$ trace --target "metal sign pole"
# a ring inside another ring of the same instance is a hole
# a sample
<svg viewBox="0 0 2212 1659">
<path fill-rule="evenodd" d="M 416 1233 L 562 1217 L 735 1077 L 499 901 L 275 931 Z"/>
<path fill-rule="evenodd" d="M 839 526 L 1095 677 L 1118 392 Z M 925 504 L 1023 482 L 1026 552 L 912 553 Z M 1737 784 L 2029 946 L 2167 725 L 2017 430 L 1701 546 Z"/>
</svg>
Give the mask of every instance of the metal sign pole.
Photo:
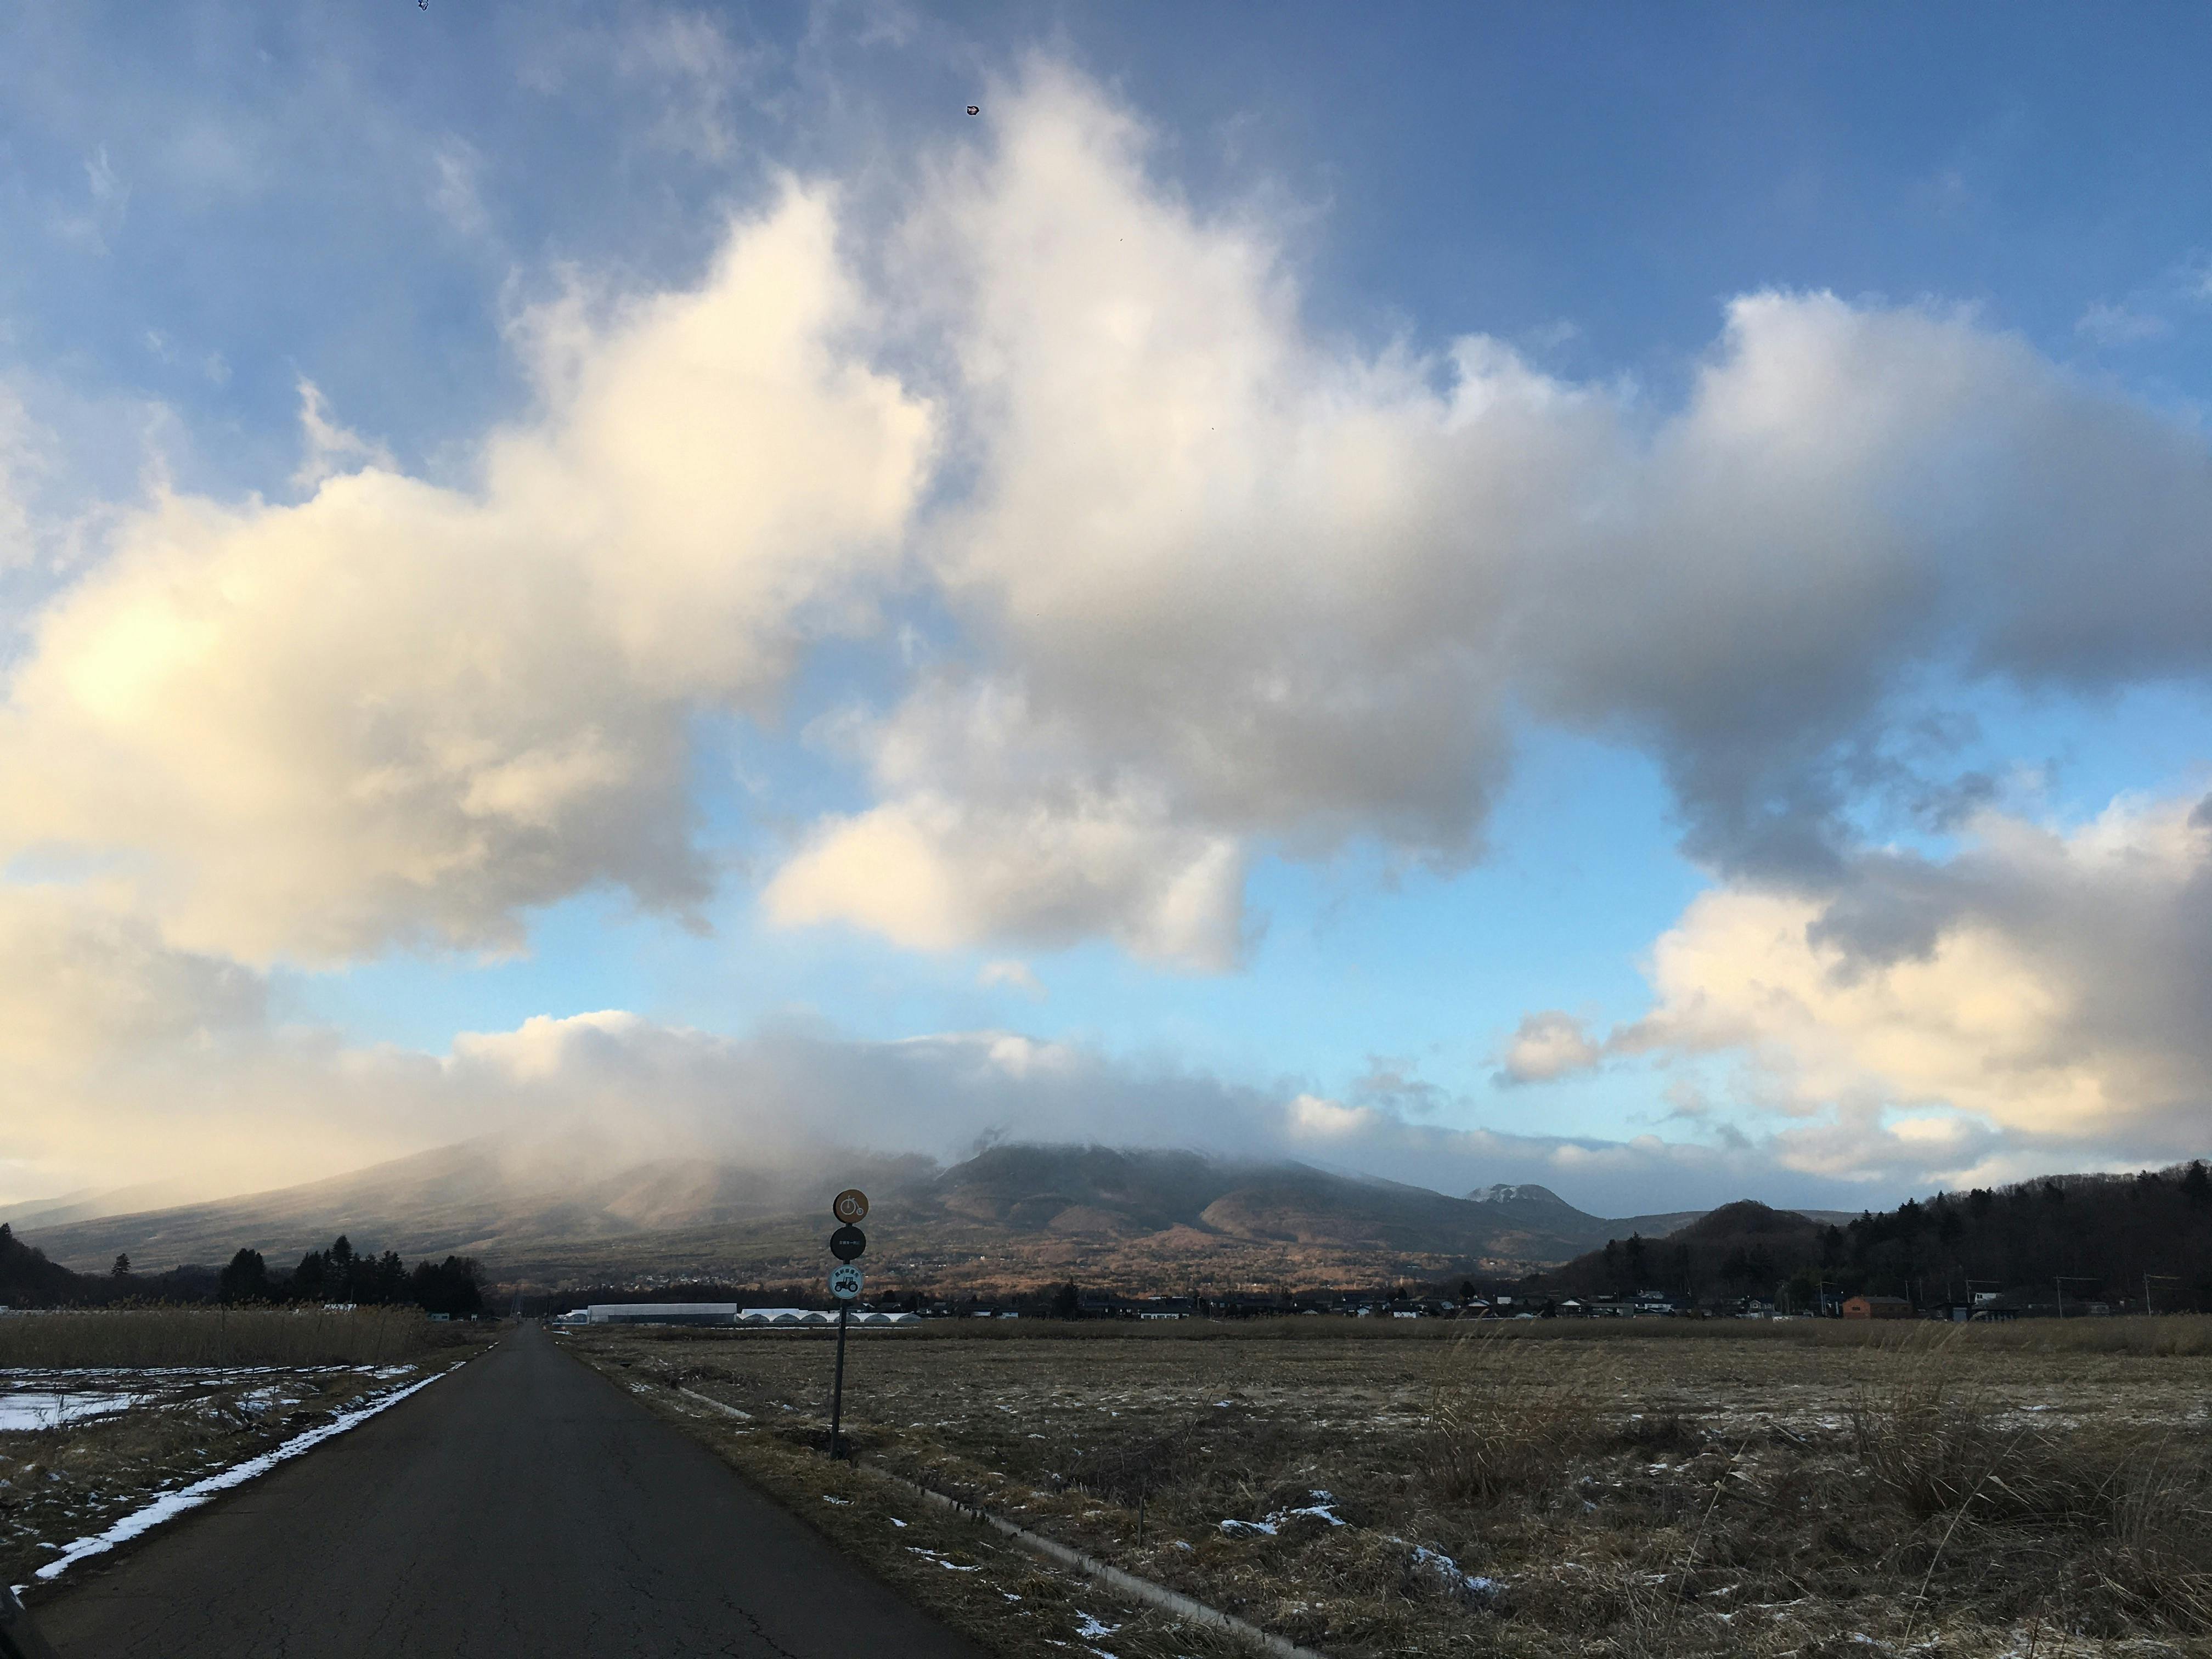
<svg viewBox="0 0 2212 1659">
<path fill-rule="evenodd" d="M 842 1264 L 830 1273 L 830 1287 L 839 1304 L 837 1345 L 835 1365 L 830 1455 L 834 1461 L 848 1456 L 842 1437 L 842 1398 L 848 1325 L 852 1304 L 860 1294 L 864 1282 L 860 1270 L 854 1264 L 866 1248 L 866 1237 L 856 1224 L 866 1218 L 870 1206 L 866 1194 L 855 1188 L 837 1194 L 831 1206 L 833 1217 L 841 1224 L 830 1237 L 830 1249 Z"/>
<path fill-rule="evenodd" d="M 845 1455 L 840 1434 L 842 1414 L 842 1395 L 848 1319 L 851 1304 L 848 1300 L 840 1300 L 837 1344 L 833 1388 L 833 1411 L 830 1439 L 830 1455 L 833 1460 L 842 1458 Z"/>
</svg>

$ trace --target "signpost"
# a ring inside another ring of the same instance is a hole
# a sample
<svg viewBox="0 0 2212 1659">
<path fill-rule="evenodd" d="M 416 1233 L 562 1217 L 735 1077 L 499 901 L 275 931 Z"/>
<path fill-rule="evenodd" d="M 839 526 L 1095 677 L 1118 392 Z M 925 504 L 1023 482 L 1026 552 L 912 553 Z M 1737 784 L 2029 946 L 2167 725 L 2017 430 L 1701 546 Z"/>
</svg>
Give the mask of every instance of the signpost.
<svg viewBox="0 0 2212 1659">
<path fill-rule="evenodd" d="M 834 1461 L 847 1455 L 842 1438 L 842 1397 L 847 1327 L 853 1302 L 859 1297 L 864 1282 L 861 1270 L 854 1264 L 866 1249 L 867 1237 L 856 1224 L 868 1214 L 869 1204 L 865 1194 L 857 1189 L 846 1189 L 832 1201 L 832 1214 L 841 1224 L 830 1237 L 830 1249 L 840 1263 L 830 1274 L 829 1287 L 839 1304 L 838 1336 L 835 1366 L 830 1455 Z"/>
</svg>

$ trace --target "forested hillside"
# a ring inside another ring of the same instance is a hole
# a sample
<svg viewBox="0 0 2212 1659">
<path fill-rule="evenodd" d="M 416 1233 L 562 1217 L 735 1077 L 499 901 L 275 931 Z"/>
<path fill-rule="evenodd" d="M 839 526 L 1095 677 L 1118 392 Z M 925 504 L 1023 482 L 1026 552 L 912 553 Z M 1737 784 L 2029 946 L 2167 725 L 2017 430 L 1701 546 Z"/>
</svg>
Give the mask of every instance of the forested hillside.
<svg viewBox="0 0 2212 1659">
<path fill-rule="evenodd" d="M 298 1303 L 418 1305 L 433 1313 L 465 1316 L 482 1310 L 481 1275 L 475 1261 L 450 1255 L 442 1261 L 422 1261 L 410 1270 L 395 1252 L 359 1255 L 343 1235 L 325 1249 L 307 1252 L 295 1268 L 272 1272 L 259 1252 L 241 1248 L 219 1273 L 205 1267 L 184 1267 L 150 1275 L 133 1272 L 127 1255 L 118 1255 L 106 1275 L 79 1273 L 50 1261 L 42 1251 L 15 1238 L 10 1225 L 0 1223 L 0 1307 L 33 1308 L 101 1305 L 124 1302 L 221 1302 L 230 1304 Z"/>
<path fill-rule="evenodd" d="M 2031 1307 L 2098 1301 L 2140 1310 L 2146 1297 L 2159 1311 L 2212 1310 L 2212 1172 L 2201 1161 L 2136 1175 L 2073 1175 L 1918 1200 L 1839 1225 L 1822 1224 L 1751 1201 L 1729 1205 L 1662 1238 L 1620 1237 L 1547 1277 L 1558 1289 L 1581 1295 L 1627 1295 L 1650 1289 L 1696 1298 L 1783 1294 L 1799 1306 L 1811 1306 L 1819 1290 L 1904 1296 L 1925 1307 L 1996 1292 L 2010 1304 Z"/>
</svg>

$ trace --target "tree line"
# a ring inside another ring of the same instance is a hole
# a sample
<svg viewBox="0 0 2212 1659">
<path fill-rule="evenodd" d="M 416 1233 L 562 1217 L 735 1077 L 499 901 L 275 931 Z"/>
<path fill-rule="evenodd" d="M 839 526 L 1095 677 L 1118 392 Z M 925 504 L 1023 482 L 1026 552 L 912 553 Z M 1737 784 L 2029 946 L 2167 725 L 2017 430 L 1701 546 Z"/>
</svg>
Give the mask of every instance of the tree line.
<svg viewBox="0 0 2212 1659">
<path fill-rule="evenodd" d="M 128 1301 L 269 1305 L 341 1303 L 376 1305 L 416 1305 L 429 1313 L 465 1317 L 483 1309 L 482 1272 L 474 1259 L 451 1255 L 438 1261 L 426 1258 L 409 1267 L 393 1250 L 377 1255 L 357 1252 L 343 1234 L 325 1249 L 307 1251 L 295 1268 L 271 1270 L 261 1251 L 241 1248 L 219 1273 L 203 1267 L 183 1267 L 152 1275 L 134 1273 L 127 1255 L 118 1255 L 106 1275 L 80 1273 L 49 1260 L 42 1251 L 15 1238 L 9 1224 L 0 1224 L 0 1305 L 21 1307 L 98 1306 Z"/>
<path fill-rule="evenodd" d="M 1777 1296 L 1808 1309 L 1822 1296 L 1897 1295 L 1926 1308 L 1991 1296 L 2016 1305 L 2041 1307 L 2100 1301 L 2161 1311 L 2212 1311 L 2212 1170 L 2199 1161 L 2131 1175 L 2073 1175 L 1933 1195 L 1835 1226 L 1751 1202 L 1730 1205 L 1664 1238 L 1617 1240 L 1546 1278 L 1566 1291 L 1626 1295 L 1653 1289 L 1695 1299 Z"/>
</svg>

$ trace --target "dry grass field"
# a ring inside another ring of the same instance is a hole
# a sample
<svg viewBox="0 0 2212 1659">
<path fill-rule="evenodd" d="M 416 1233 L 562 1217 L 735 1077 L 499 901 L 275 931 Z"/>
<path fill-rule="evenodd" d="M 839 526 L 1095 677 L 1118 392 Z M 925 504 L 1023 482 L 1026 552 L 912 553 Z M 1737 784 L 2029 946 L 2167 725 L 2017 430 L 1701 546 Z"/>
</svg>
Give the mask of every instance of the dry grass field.
<svg viewBox="0 0 2212 1659">
<path fill-rule="evenodd" d="M 1473 1328 L 1312 1320 L 1267 1326 L 941 1328 L 855 1340 L 848 1354 L 848 1424 L 861 1462 L 850 1471 L 821 1459 L 831 1348 L 820 1335 L 685 1330 L 579 1333 L 574 1349 L 715 1444 L 727 1457 L 1004 1654 L 1107 1651 L 1124 1658 L 1230 1650 L 1160 1614 L 1134 1615 L 1069 1575 L 1047 1572 L 975 1523 L 926 1511 L 884 1472 L 981 1502 L 1012 1520 L 1328 1655 L 2055 1654 L 2212 1652 L 2212 1445 L 2207 1439 L 2212 1321 L 2110 1321 L 1988 1328 L 1563 1322 Z"/>
<path fill-rule="evenodd" d="M 416 1308 L 379 1307 L 344 1310 L 271 1309 L 157 1309 L 53 1312 L 0 1318 L 0 1376 L 23 1368 L 61 1368 L 374 1364 L 404 1361 L 471 1340 L 467 1327 L 431 1322 Z"/>
<path fill-rule="evenodd" d="M 0 1319 L 0 1582 L 21 1584 L 73 1540 L 94 1533 L 143 1505 L 151 1497 L 249 1459 L 446 1363 L 476 1343 L 480 1328 L 430 1323 L 414 1310 L 365 1310 L 347 1313 L 144 1310 L 42 1315 Z"/>
</svg>

